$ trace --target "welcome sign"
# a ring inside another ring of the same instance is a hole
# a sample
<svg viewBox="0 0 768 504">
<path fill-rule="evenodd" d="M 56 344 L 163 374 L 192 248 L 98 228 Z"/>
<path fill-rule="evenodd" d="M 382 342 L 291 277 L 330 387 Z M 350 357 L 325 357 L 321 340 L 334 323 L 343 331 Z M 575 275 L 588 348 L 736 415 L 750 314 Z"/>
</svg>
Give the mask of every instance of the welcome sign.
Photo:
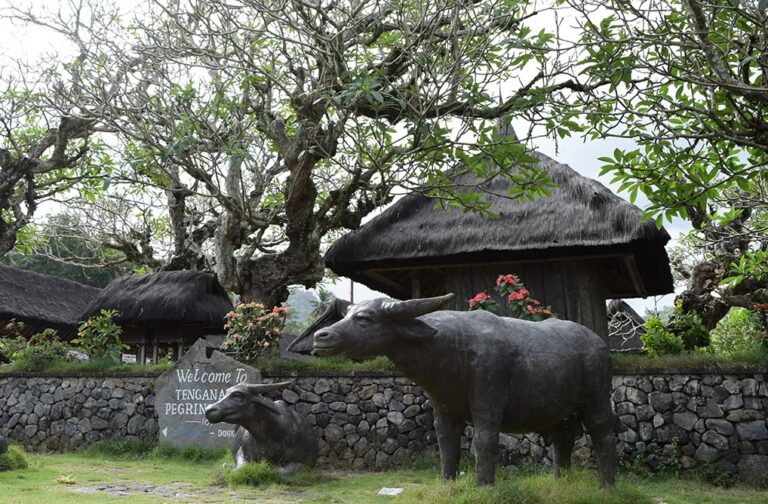
<svg viewBox="0 0 768 504">
<path fill-rule="evenodd" d="M 239 383 L 261 383 L 261 376 L 259 371 L 214 350 L 209 358 L 206 352 L 206 342 L 201 338 L 179 360 L 172 370 L 161 375 L 156 382 L 156 399 L 155 406 L 158 416 L 160 442 L 167 442 L 176 447 L 195 445 L 207 448 L 213 448 L 231 445 L 237 426 L 224 423 L 211 425 L 205 417 L 205 408 L 223 397 L 228 388 Z"/>
</svg>

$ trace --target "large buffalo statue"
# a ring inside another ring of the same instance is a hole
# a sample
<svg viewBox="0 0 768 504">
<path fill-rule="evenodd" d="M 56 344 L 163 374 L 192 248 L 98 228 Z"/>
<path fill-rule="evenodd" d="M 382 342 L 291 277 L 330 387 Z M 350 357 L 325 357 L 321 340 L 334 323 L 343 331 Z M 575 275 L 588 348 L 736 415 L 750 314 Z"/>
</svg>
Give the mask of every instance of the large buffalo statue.
<svg viewBox="0 0 768 504">
<path fill-rule="evenodd" d="M 486 311 L 437 311 L 453 298 L 453 294 L 439 297 L 400 301 L 375 299 L 351 306 L 344 319 L 314 334 L 314 349 L 320 355 L 346 354 L 358 358 L 379 355 L 388 356 L 401 371 L 424 389 L 433 405 L 443 479 L 456 477 L 460 453 L 460 437 L 467 422 L 473 423 L 477 457 L 476 476 L 478 484 L 493 484 L 500 432 L 538 432 L 552 441 L 555 475 L 569 463 L 580 421 L 590 434 L 597 454 L 601 487 L 613 486 L 615 471 L 614 415 L 610 406 L 611 360 L 606 343 L 589 329 L 574 322 L 554 319 L 532 322 L 497 316 Z"/>
</svg>

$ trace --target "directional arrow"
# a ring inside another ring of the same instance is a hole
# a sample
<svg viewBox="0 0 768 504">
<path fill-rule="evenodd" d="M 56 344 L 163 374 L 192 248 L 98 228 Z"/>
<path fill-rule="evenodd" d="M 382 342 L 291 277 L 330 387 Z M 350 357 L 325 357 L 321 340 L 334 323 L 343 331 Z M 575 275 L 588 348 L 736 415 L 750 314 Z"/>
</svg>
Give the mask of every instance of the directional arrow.
<svg viewBox="0 0 768 504">
<path fill-rule="evenodd" d="M 168 436 L 168 428 L 166 427 L 162 430 L 162 434 L 166 437 Z"/>
</svg>

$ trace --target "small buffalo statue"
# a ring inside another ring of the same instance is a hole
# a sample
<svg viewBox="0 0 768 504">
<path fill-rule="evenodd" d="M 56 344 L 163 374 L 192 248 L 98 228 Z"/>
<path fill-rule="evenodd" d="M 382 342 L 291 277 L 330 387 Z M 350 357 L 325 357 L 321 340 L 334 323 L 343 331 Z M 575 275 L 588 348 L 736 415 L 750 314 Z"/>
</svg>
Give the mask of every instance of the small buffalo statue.
<svg viewBox="0 0 768 504">
<path fill-rule="evenodd" d="M 386 354 L 403 373 L 427 391 L 434 410 L 435 426 L 440 452 L 442 478 L 455 479 L 459 461 L 461 435 L 467 422 L 473 423 L 477 458 L 476 475 L 478 484 L 493 484 L 500 432 L 524 433 L 537 432 L 553 442 L 553 458 L 556 476 L 569 465 L 575 439 L 584 424 L 596 448 L 601 488 L 610 487 L 614 484 L 615 456 L 614 416 L 610 403 L 611 379 L 611 360 L 606 343 L 588 328 L 573 322 L 555 319 L 533 322 L 498 316 L 486 311 L 437 311 L 454 297 L 452 293 L 445 296 L 404 301 L 373 299 L 350 307 L 344 319 L 314 334 L 314 350 L 321 355 L 345 354 L 355 358 Z"/>
<path fill-rule="evenodd" d="M 315 466 L 318 454 L 318 443 L 312 427 L 305 418 L 294 411 L 282 400 L 274 401 L 262 394 L 290 386 L 292 381 L 269 384 L 238 384 L 228 389 L 224 397 L 217 402 L 208 406 L 205 411 L 206 418 L 212 423 L 226 422 L 239 425 L 232 448 L 236 469 L 249 462 L 264 459 L 277 466 L 280 474 L 287 475 L 303 468 Z"/>
</svg>

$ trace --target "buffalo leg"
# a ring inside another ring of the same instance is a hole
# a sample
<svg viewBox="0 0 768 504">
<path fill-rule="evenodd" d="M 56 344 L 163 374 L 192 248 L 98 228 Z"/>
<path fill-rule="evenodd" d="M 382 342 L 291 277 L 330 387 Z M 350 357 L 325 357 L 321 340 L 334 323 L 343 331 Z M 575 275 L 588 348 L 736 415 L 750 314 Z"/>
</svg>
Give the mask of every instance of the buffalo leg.
<svg viewBox="0 0 768 504">
<path fill-rule="evenodd" d="M 571 463 L 571 455 L 573 451 L 574 444 L 574 440 L 571 434 L 564 427 L 563 429 L 553 433 L 552 440 L 552 453 L 555 477 L 559 478 L 561 474 L 561 469 L 566 469 L 570 467 Z"/>
<path fill-rule="evenodd" d="M 585 423 L 592 440 L 597 456 L 599 477 L 601 489 L 613 487 L 615 478 L 615 472 L 616 442 L 614 432 L 614 418 L 612 413 L 609 408 L 608 411 L 594 417 L 586 419 Z"/>
<path fill-rule="evenodd" d="M 433 410 L 435 418 L 434 422 L 440 453 L 442 478 L 446 480 L 455 479 L 457 474 L 460 456 L 460 442 L 462 430 L 462 423 L 457 421 L 434 405 Z"/>
<path fill-rule="evenodd" d="M 495 477 L 495 469 L 498 458 L 499 442 L 499 427 L 497 423 L 475 422 L 474 429 L 474 441 L 476 453 L 476 479 L 478 485 L 484 485 L 493 484 Z"/>
</svg>

